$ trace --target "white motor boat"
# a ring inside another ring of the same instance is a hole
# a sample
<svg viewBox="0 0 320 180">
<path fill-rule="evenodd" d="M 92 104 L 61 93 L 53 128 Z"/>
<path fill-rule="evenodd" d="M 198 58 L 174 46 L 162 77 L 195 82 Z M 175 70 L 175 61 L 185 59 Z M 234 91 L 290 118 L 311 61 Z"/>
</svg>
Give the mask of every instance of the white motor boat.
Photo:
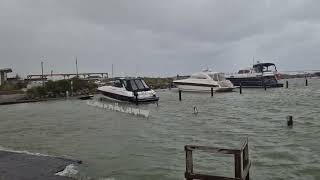
<svg viewBox="0 0 320 180">
<path fill-rule="evenodd" d="M 183 91 L 202 92 L 206 92 L 211 91 L 211 88 L 213 88 L 213 91 L 218 92 L 229 92 L 233 90 L 235 88 L 231 82 L 231 81 L 225 79 L 224 73 L 214 72 L 210 70 L 204 70 L 204 71 L 191 75 L 191 77 L 186 79 L 178 80 L 173 81 L 173 82 L 179 89 Z"/>
<path fill-rule="evenodd" d="M 99 91 L 104 95 L 112 99 L 123 101 L 134 102 L 154 102 L 159 100 L 159 97 L 156 96 L 156 92 L 154 90 L 150 89 L 143 79 L 139 78 L 118 78 L 113 81 L 112 85 L 99 87 L 98 90 Z"/>
</svg>

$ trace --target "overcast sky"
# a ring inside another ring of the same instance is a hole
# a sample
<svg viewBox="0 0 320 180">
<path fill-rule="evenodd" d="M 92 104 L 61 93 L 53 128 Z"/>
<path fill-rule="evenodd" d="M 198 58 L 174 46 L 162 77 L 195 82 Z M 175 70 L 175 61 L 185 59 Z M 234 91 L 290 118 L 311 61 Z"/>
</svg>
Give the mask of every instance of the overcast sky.
<svg viewBox="0 0 320 180">
<path fill-rule="evenodd" d="M 41 72 L 40 62 L 44 60 L 45 72 L 75 72 L 75 57 L 78 56 L 79 72 L 111 72 L 111 64 L 114 64 L 116 75 L 160 76 L 169 76 L 179 74 L 188 74 L 199 71 L 207 67 L 217 71 L 232 72 L 244 67 L 250 67 L 253 59 L 268 62 L 275 62 L 281 70 L 320 69 L 320 0 L 247 0 L 119 0 L 13 0 L 0 0 L 0 68 L 9 67 L 13 68 L 14 72 L 23 75 Z"/>
</svg>

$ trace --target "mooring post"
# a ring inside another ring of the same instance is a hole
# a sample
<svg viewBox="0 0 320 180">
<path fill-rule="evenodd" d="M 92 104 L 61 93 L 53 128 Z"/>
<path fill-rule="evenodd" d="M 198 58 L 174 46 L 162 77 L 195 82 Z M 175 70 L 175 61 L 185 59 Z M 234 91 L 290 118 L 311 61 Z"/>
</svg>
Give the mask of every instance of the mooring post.
<svg viewBox="0 0 320 180">
<path fill-rule="evenodd" d="M 211 97 L 213 97 L 213 92 L 214 94 L 213 88 L 211 88 Z"/>
<path fill-rule="evenodd" d="M 135 99 L 135 104 L 138 105 L 138 92 L 135 91 L 134 93 Z"/>
<path fill-rule="evenodd" d="M 306 76 L 305 79 L 305 86 L 308 86 L 308 80 Z"/>
<path fill-rule="evenodd" d="M 242 82 L 240 82 L 240 94 L 242 94 Z"/>
<path fill-rule="evenodd" d="M 288 88 L 289 84 L 287 79 L 286 84 L 286 88 Z"/>
<path fill-rule="evenodd" d="M 288 127 L 292 127 L 293 125 L 293 116 L 287 116 L 287 125 Z"/>
<path fill-rule="evenodd" d="M 179 101 L 182 101 L 182 92 L 180 88 L 179 91 Z"/>
</svg>

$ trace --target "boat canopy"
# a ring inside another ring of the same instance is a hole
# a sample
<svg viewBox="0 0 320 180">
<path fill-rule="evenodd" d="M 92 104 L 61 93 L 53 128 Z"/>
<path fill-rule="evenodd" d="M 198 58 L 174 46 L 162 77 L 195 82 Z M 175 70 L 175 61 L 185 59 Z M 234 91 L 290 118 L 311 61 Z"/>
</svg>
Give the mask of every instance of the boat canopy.
<svg viewBox="0 0 320 180">
<path fill-rule="evenodd" d="M 192 79 L 212 79 L 216 81 L 223 81 L 225 80 L 225 76 L 224 73 L 214 72 L 199 72 L 201 73 L 196 73 L 192 75 L 191 76 Z"/>
<path fill-rule="evenodd" d="M 114 81 L 113 86 L 118 87 L 124 87 L 129 91 L 146 91 L 150 90 L 149 86 L 147 85 L 143 79 L 139 78 L 127 78 L 129 79 L 123 78 L 119 78 Z"/>
<path fill-rule="evenodd" d="M 273 66 L 276 72 L 277 70 L 276 65 L 273 63 L 259 63 L 254 65 L 253 64 L 253 68 L 254 68 L 256 72 L 267 72 L 271 71 L 269 69 L 270 66 Z"/>
</svg>

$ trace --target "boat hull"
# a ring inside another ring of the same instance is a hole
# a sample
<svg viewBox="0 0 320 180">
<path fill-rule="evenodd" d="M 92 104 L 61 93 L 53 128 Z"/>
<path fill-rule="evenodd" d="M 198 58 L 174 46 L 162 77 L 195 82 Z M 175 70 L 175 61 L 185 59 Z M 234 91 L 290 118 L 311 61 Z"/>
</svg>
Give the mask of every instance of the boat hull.
<svg viewBox="0 0 320 180">
<path fill-rule="evenodd" d="M 232 87 L 213 87 L 209 86 L 193 85 L 181 85 L 177 84 L 178 89 L 182 90 L 180 91 L 191 92 L 211 92 L 211 88 L 213 88 L 213 91 L 216 92 L 230 92 L 234 90 L 234 88 Z"/>
<path fill-rule="evenodd" d="M 271 88 L 283 87 L 283 84 L 278 82 L 274 77 L 249 77 L 241 78 L 234 77 L 230 78 L 226 78 L 229 80 L 235 85 L 233 86 L 238 86 L 239 88 L 240 84 L 243 88 L 262 88 L 266 87 Z"/>
<path fill-rule="evenodd" d="M 140 98 L 136 99 L 136 97 L 131 96 L 127 96 L 114 93 L 105 91 L 100 91 L 101 94 L 109 98 L 121 101 L 124 101 L 136 103 L 138 101 L 140 103 L 156 102 L 159 101 L 159 97 L 154 97 Z"/>
</svg>

